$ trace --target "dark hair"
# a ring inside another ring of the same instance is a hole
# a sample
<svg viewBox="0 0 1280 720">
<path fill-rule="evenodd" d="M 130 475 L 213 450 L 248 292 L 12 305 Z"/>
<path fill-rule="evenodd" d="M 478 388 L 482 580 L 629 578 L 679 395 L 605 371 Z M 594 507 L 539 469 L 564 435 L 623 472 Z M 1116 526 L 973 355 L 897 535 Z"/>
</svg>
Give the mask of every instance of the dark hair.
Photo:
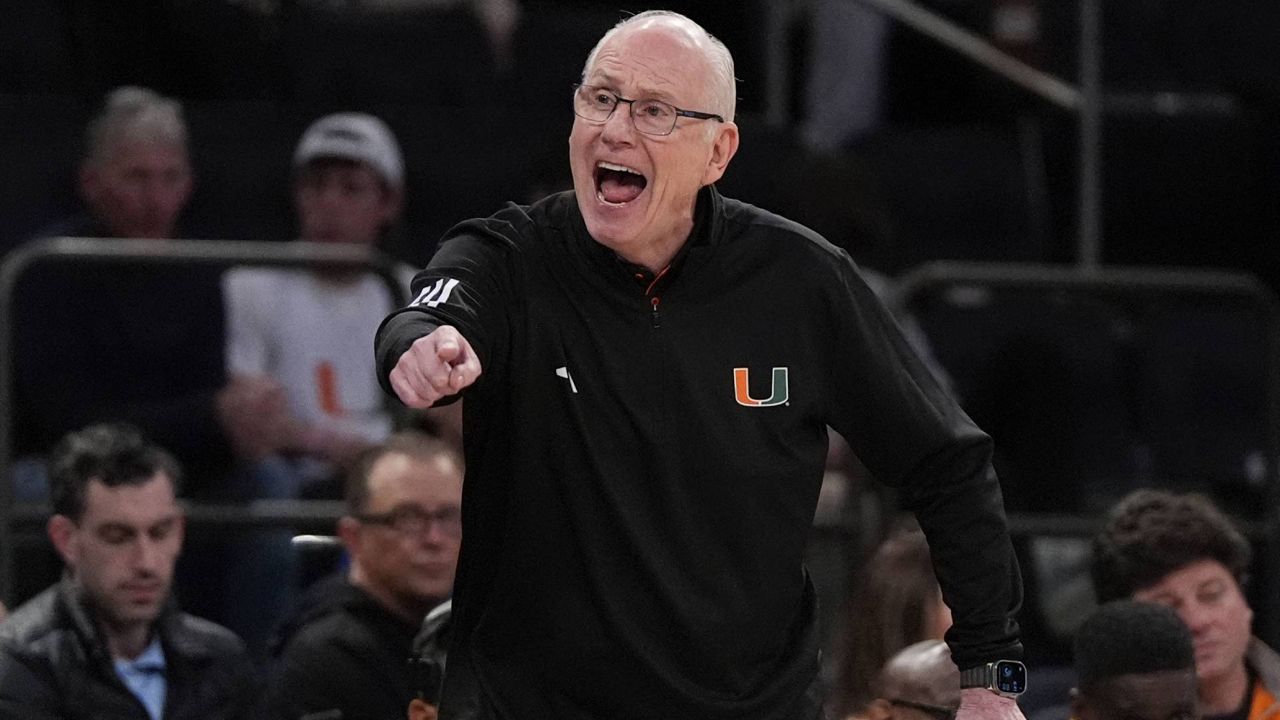
<svg viewBox="0 0 1280 720">
<path fill-rule="evenodd" d="M 394 454 L 403 454 L 421 462 L 428 463 L 442 457 L 451 462 L 462 472 L 463 460 L 454 447 L 443 440 L 418 431 L 401 431 L 391 436 L 387 441 L 364 452 L 345 480 L 345 498 L 348 512 L 358 516 L 366 511 L 369 499 L 368 480 L 373 467 L 383 457 Z"/>
<path fill-rule="evenodd" d="M 1167 575 L 1194 562 L 1207 559 L 1219 562 L 1243 585 L 1251 556 L 1250 544 L 1226 516 L 1206 497 L 1195 494 L 1176 494 L 1160 490 L 1142 489 L 1125 496 L 1109 513 L 1105 525 L 1093 541 L 1092 574 L 1096 593 L 1100 602 L 1130 597 L 1135 591 L 1154 585 Z"/>
<path fill-rule="evenodd" d="M 78 522 L 84 513 L 86 489 L 90 480 L 96 480 L 109 487 L 144 484 L 161 472 L 169 478 L 176 494 L 180 492 L 181 472 L 178 462 L 166 450 L 148 442 L 136 428 L 123 424 L 98 424 L 66 435 L 56 445 L 50 456 L 51 499 L 53 511 Z"/>
<path fill-rule="evenodd" d="M 1100 682 L 1122 675 L 1184 669 L 1194 670 L 1194 651 L 1191 633 L 1174 611 L 1163 605 L 1122 600 L 1104 604 L 1088 617 L 1077 631 L 1074 641 L 1075 667 L 1079 689 L 1086 690 Z"/>
<path fill-rule="evenodd" d="M 844 626 L 836 648 L 838 666 L 832 699 L 834 715 L 842 717 L 860 711 L 875 698 L 873 685 L 884 664 L 900 650 L 926 638 L 927 611 L 940 593 L 925 536 L 918 528 L 907 527 L 888 537 L 877 549 L 857 578 L 843 618 Z"/>
</svg>

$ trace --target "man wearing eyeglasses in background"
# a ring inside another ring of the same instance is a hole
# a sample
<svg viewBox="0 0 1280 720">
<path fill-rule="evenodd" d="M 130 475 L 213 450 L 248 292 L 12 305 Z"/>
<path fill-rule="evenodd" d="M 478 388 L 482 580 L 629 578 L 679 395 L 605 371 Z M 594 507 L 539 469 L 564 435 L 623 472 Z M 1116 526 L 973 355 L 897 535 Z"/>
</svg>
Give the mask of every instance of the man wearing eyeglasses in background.
<svg viewBox="0 0 1280 720">
<path fill-rule="evenodd" d="M 346 573 L 321 581 L 309 591 L 278 639 L 280 654 L 270 682 L 269 703 L 271 717 L 294 720 L 306 716 L 333 718 L 401 718 L 415 695 L 413 674 L 406 660 L 412 655 L 413 641 L 427 612 L 450 596 L 461 538 L 460 507 L 463 480 L 462 461 L 447 443 L 418 433 L 399 433 L 364 457 L 347 482 L 348 515 L 339 521 L 338 532 L 351 560 Z"/>
<path fill-rule="evenodd" d="M 810 720 L 819 716 L 817 598 L 802 561 L 825 464 L 828 425 L 842 434 L 876 477 L 897 487 L 929 539 L 940 585 L 956 620 L 946 636 L 968 683 L 958 715 L 962 720 L 1021 718 L 1011 694 L 1023 683 L 998 685 L 991 669 L 1021 652 L 1015 612 L 1022 592 L 991 459 L 992 447 L 919 360 L 846 254 L 799 224 L 722 196 L 714 188 L 738 148 L 733 60 L 725 46 L 687 17 L 650 11 L 622 21 L 590 53 L 574 101 L 568 154 L 575 190 L 457 225 L 414 283 L 412 304 L 383 322 L 376 344 L 381 381 L 409 407 L 427 407 L 465 392 L 464 431 L 468 476 L 463 507 L 466 536 L 453 603 L 450 655 L 440 707 L 442 718 L 596 720 Z"/>
</svg>

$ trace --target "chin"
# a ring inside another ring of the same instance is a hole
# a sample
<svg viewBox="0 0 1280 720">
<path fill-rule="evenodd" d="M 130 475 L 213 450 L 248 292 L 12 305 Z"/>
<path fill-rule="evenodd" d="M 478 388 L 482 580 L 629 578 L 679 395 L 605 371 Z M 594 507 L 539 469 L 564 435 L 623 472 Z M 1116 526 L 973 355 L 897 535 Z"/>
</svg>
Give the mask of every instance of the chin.
<svg viewBox="0 0 1280 720">
<path fill-rule="evenodd" d="M 585 224 L 590 235 L 595 241 L 615 251 L 621 252 L 632 239 L 631 234 L 626 227 L 619 227 L 618 223 L 609 222 L 596 218 L 594 219 L 584 213 Z"/>
<path fill-rule="evenodd" d="M 422 583 L 413 588 L 414 594 L 423 599 L 433 603 L 441 602 L 449 596 L 452 590 L 452 582 L 447 583 L 439 582 L 432 582 L 428 583 Z"/>
</svg>

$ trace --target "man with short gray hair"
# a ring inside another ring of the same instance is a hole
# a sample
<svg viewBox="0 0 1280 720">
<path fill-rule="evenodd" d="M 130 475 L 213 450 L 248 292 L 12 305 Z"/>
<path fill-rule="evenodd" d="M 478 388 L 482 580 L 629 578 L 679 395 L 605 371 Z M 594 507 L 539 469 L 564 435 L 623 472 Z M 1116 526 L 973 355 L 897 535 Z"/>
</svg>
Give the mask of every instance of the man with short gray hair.
<svg viewBox="0 0 1280 720">
<path fill-rule="evenodd" d="M 956 621 L 947 634 L 953 658 L 974 684 L 961 692 L 961 720 L 1021 718 L 1011 697 L 1023 684 L 994 685 L 988 667 L 1018 667 L 1021 585 L 991 462 L 991 440 L 969 420 L 920 361 L 846 254 L 796 222 L 721 196 L 715 188 L 738 148 L 732 58 L 725 46 L 684 15 L 653 10 L 620 22 L 594 49 L 570 100 L 574 119 L 568 145 L 574 190 L 455 226 L 413 285 L 413 302 L 383 322 L 376 345 L 382 385 L 410 407 L 427 407 L 463 394 L 467 479 L 463 509 L 464 532 L 441 709 L 441 718 L 811 720 L 822 713 L 816 686 L 819 655 L 815 591 L 802 561 L 823 474 L 829 425 L 846 437 L 874 476 L 897 487 L 927 535 L 942 591 Z"/>
<path fill-rule="evenodd" d="M 186 128 L 181 104 L 145 88 L 126 85 L 108 93 L 101 112 L 90 125 L 86 134 L 86 154 L 79 171 L 80 192 L 88 206 L 95 227 L 93 232 L 67 232 L 62 234 L 132 238 L 176 238 L 178 220 L 190 197 L 194 184 L 194 176 L 189 159 Z"/>
</svg>

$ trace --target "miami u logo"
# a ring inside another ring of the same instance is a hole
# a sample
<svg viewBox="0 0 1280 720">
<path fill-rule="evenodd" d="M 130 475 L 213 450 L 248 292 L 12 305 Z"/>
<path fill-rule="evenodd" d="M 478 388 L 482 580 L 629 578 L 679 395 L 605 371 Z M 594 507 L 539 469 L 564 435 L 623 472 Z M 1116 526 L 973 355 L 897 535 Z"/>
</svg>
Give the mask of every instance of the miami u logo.
<svg viewBox="0 0 1280 720">
<path fill-rule="evenodd" d="M 785 404 L 789 398 L 788 367 L 773 367 L 772 372 L 770 394 L 767 399 L 761 400 L 751 397 L 749 382 L 749 368 L 733 368 L 734 380 L 735 398 L 738 404 L 749 407 L 769 407 Z"/>
</svg>

